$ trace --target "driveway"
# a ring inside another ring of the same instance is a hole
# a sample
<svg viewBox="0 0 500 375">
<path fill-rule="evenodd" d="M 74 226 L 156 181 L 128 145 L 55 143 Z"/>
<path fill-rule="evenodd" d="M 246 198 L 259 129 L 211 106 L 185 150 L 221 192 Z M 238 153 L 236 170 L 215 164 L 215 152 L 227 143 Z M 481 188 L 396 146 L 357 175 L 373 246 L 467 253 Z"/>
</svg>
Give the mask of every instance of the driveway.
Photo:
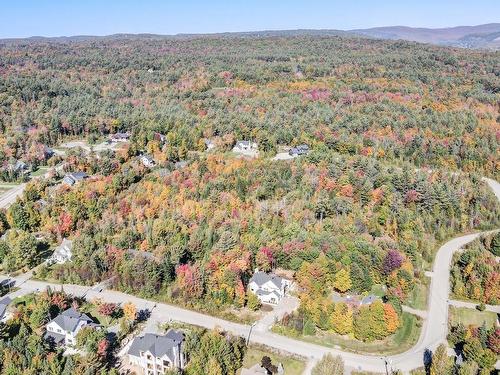
<svg viewBox="0 0 500 375">
<path fill-rule="evenodd" d="M 256 323 L 255 330 L 264 331 L 268 331 L 275 322 L 280 320 L 285 314 L 290 313 L 298 308 L 300 304 L 299 300 L 296 297 L 288 296 L 280 300 L 280 301 L 277 305 L 273 305 L 273 310 L 267 313 Z"/>
</svg>

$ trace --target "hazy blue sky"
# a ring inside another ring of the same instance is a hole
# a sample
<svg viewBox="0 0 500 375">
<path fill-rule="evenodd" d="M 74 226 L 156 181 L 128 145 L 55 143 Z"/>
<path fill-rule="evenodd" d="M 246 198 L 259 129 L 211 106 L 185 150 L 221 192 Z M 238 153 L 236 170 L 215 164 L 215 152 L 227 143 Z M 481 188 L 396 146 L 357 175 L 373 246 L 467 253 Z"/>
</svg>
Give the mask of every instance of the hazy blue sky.
<svg viewBox="0 0 500 375">
<path fill-rule="evenodd" d="M 162 0 L 0 0 L 0 38 L 10 37 L 80 35 L 104 35 L 116 33 L 157 33 L 164 34 L 236 31 L 250 31 L 270 29 L 295 29 L 299 28 L 346 29 L 393 25 L 432 27 L 443 27 L 461 25 L 472 25 L 500 21 L 500 0 L 315 0 Z"/>
</svg>

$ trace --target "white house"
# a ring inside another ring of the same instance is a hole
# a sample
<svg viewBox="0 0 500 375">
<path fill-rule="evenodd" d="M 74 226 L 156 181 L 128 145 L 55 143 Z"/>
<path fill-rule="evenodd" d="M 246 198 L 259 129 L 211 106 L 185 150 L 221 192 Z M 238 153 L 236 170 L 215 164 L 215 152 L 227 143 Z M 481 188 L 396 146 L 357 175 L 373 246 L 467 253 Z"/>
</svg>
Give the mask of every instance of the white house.
<svg viewBox="0 0 500 375">
<path fill-rule="evenodd" d="M 140 159 L 144 166 L 151 168 L 155 166 L 155 162 L 152 156 L 145 154 L 141 156 Z"/>
<path fill-rule="evenodd" d="M 237 141 L 235 145 L 232 150 L 233 152 L 244 155 L 253 157 L 257 156 L 258 152 L 258 148 L 257 143 L 250 141 Z"/>
<path fill-rule="evenodd" d="M 63 240 L 59 246 L 55 249 L 52 255 L 47 261 L 47 263 L 52 264 L 54 263 L 61 264 L 71 261 L 72 255 L 72 241 L 67 239 L 63 239 Z"/>
<path fill-rule="evenodd" d="M 164 374 L 167 370 L 175 368 L 179 369 L 183 369 L 185 365 L 185 355 L 183 351 L 184 335 L 180 332 L 171 329 L 164 335 L 159 335 L 147 333 L 143 336 L 134 339 L 128 351 L 129 364 L 140 367 L 145 375 L 157 375 Z"/>
<path fill-rule="evenodd" d="M 206 151 L 210 151 L 214 149 L 215 147 L 215 145 L 213 141 L 209 139 L 205 138 L 204 141 L 206 147 Z"/>
<path fill-rule="evenodd" d="M 286 292 L 290 286 L 291 282 L 272 273 L 267 273 L 256 270 L 249 282 L 248 288 L 254 293 L 255 293 L 261 302 L 264 303 L 276 304 L 285 296 Z"/>
<path fill-rule="evenodd" d="M 0 322 L 3 323 L 4 323 L 12 317 L 12 313 L 11 312 L 7 310 L 8 306 L 11 302 L 12 301 L 10 297 L 5 297 L 4 299 L 0 300 Z"/>
<path fill-rule="evenodd" d="M 57 345 L 61 345 L 72 346 L 76 344 L 76 337 L 79 331 L 84 327 L 88 326 L 96 328 L 101 327 L 97 324 L 95 324 L 91 318 L 85 314 L 79 312 L 73 308 L 69 308 L 57 316 L 46 325 L 46 332 L 44 336 L 46 340 L 52 340 Z"/>
</svg>

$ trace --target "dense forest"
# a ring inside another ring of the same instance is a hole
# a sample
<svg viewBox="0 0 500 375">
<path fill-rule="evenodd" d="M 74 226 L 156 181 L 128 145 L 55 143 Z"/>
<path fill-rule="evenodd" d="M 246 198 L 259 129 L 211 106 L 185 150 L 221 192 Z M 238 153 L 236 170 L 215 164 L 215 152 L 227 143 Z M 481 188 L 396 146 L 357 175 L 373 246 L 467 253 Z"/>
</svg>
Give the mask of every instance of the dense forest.
<svg viewBox="0 0 500 375">
<path fill-rule="evenodd" d="M 168 135 L 167 157 L 175 160 L 186 149 L 196 149 L 202 136 L 221 136 L 229 143 L 237 138 L 253 138 L 262 151 L 273 151 L 277 145 L 304 142 L 348 155 L 359 154 L 395 162 L 408 161 L 418 166 L 446 167 L 498 177 L 499 126 L 498 121 L 499 53 L 440 48 L 405 42 L 388 42 L 355 38 L 299 36 L 295 37 L 244 38 L 138 39 L 90 41 L 67 43 L 17 43 L 0 45 L 0 157 L 6 164 L 13 157 L 37 164 L 45 157 L 44 146 L 55 145 L 67 136 L 84 136 L 90 139 L 119 130 L 132 130 L 138 146 L 144 148 L 156 132 Z"/>
<path fill-rule="evenodd" d="M 455 234 L 498 226 L 500 219 L 499 203 L 478 176 L 499 177 L 499 53 L 438 48 L 403 42 L 390 42 L 353 38 L 299 36 L 258 38 L 124 39 L 60 43 L 20 42 L 0 44 L 0 156 L 3 180 L 13 180 L 12 167 L 19 159 L 36 169 L 39 165 L 62 166 L 58 172 L 29 183 L 22 198 L 0 215 L 1 232 L 9 230 L 0 242 L 1 269 L 11 271 L 40 264 L 53 244 L 69 237 L 73 240 L 73 260 L 63 265 L 42 265 L 34 275 L 44 279 L 90 285 L 108 279 L 113 288 L 211 312 L 250 305 L 247 284 L 256 267 L 265 271 L 280 269 L 294 272 L 301 305 L 297 315 L 288 317 L 290 325 L 307 323 L 312 331 L 318 329 L 367 341 L 383 339 L 400 327 L 401 305 L 420 284 L 439 244 Z M 131 142 L 117 151 L 90 153 L 74 148 L 62 156 L 46 152 L 67 140 L 84 138 L 92 145 L 113 133 L 131 131 Z M 332 293 L 366 295 L 376 288 L 384 290 L 384 300 L 360 309 L 332 301 Z M 257 142 L 260 158 L 236 158 L 228 152 L 240 138 Z M 309 154 L 289 161 L 271 160 L 278 149 L 300 144 L 310 145 Z M 72 187 L 58 183 L 64 172 L 86 171 L 91 177 Z M 145 167 L 136 156 L 148 152 L 156 162 L 156 168 Z M 213 140 L 217 148 L 206 153 L 205 139 Z"/>
</svg>

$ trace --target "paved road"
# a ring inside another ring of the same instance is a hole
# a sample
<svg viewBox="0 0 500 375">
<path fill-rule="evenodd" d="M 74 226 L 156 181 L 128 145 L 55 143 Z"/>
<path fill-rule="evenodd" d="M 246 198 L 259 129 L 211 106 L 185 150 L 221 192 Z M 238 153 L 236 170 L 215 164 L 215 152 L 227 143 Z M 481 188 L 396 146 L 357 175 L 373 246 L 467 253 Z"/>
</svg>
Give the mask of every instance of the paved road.
<svg viewBox="0 0 500 375">
<path fill-rule="evenodd" d="M 463 301 L 455 300 L 451 300 L 450 299 L 449 304 L 455 307 L 463 307 L 472 309 L 476 309 L 478 305 L 477 303 Z M 485 310 L 493 312 L 497 314 L 500 314 L 500 305 L 485 305 Z"/>
<path fill-rule="evenodd" d="M 412 369 L 422 366 L 424 352 L 428 349 L 433 350 L 441 343 L 446 342 L 448 313 L 448 303 L 450 287 L 449 282 L 450 267 L 453 253 L 459 250 L 465 245 L 486 232 L 462 236 L 451 240 L 444 244 L 438 251 L 434 262 L 430 288 L 428 315 L 431 319 L 424 320 L 420 338 L 415 346 L 402 354 L 391 356 L 387 358 L 394 368 L 407 372 Z M 133 303 L 140 309 L 148 309 L 152 311 L 150 324 L 172 320 L 180 321 L 205 327 L 210 329 L 220 327 L 234 334 L 247 337 L 250 331 L 250 326 L 231 322 L 174 306 L 153 302 L 120 292 L 105 290 L 101 292 L 88 287 L 73 285 L 63 285 L 64 290 L 69 293 L 86 297 L 90 299 L 98 297 L 110 302 L 121 303 L 129 301 Z M 340 355 L 344 360 L 347 370 L 356 369 L 375 372 L 385 372 L 384 358 L 376 355 L 364 355 L 346 352 L 300 341 L 289 338 L 266 331 L 253 330 L 249 341 L 270 346 L 277 349 L 303 356 L 310 359 L 309 364 L 313 362 L 329 352 L 335 355 Z M 28 280 L 24 277 L 18 280 L 18 285 L 24 293 L 44 289 L 48 286 L 59 289 L 60 285 Z M 500 185 L 494 181 L 485 179 L 496 195 L 500 200 Z M 153 325 L 149 328 L 155 329 Z"/>
<path fill-rule="evenodd" d="M 18 185 L 7 191 L 1 196 L 0 197 L 0 208 L 8 208 L 11 204 L 15 202 L 16 198 L 21 195 L 24 191 L 26 184 L 24 183 L 19 185 Z"/>
</svg>

